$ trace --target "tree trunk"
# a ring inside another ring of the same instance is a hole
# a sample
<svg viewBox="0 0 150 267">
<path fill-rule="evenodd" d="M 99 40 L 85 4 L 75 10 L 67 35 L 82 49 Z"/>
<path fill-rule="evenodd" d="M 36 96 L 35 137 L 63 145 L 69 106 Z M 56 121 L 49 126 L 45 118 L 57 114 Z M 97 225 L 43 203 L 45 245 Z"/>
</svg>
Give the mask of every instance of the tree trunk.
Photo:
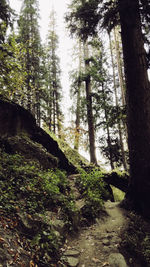
<svg viewBox="0 0 150 267">
<path fill-rule="evenodd" d="M 150 202 L 150 86 L 147 73 L 146 54 L 144 48 L 143 38 L 141 28 L 141 23 L 139 11 L 139 0 L 119 0 L 119 9 L 121 25 L 121 32 L 125 67 L 126 89 L 127 114 L 128 132 L 129 155 L 130 163 L 130 178 L 129 191 L 126 197 L 131 204 L 144 215 L 150 217 L 149 200 Z"/>
<path fill-rule="evenodd" d="M 123 72 L 123 66 L 122 66 L 123 64 L 120 54 L 119 39 L 120 35 L 117 29 L 115 27 L 114 29 L 114 33 L 115 47 L 117 63 L 118 72 L 120 88 L 121 88 L 121 98 L 123 107 L 125 107 L 126 103 L 125 96 L 125 88 Z M 122 120 L 125 132 L 125 136 L 127 140 L 127 125 L 125 120 Z"/>
<path fill-rule="evenodd" d="M 126 171 L 127 169 L 127 165 L 126 161 L 125 152 L 124 146 L 122 133 L 121 124 L 120 117 L 117 122 L 118 124 L 118 131 L 120 144 L 122 159 L 123 166 Z M 115 71 L 114 67 L 114 63 L 113 52 L 111 42 L 111 38 L 109 33 L 110 50 L 111 52 L 112 67 L 113 69 L 113 78 L 114 88 L 115 98 L 115 102 L 117 110 L 118 110 L 119 103 L 118 102 L 117 88 L 116 83 Z"/>
<path fill-rule="evenodd" d="M 53 83 L 53 131 L 55 135 L 56 133 L 56 107 L 55 94 L 55 87 Z"/>
<path fill-rule="evenodd" d="M 30 111 L 31 111 L 31 93 L 30 78 L 30 58 L 29 51 L 29 47 L 27 47 L 27 53 L 26 51 L 27 55 L 26 61 L 27 75 L 26 81 L 27 89 L 27 110 Z"/>
<path fill-rule="evenodd" d="M 106 124 L 107 138 L 107 142 L 109 150 L 109 157 L 111 169 L 113 170 L 114 168 L 113 156 L 112 149 L 111 139 L 109 126 L 108 123 L 108 117 L 106 107 L 106 106 L 105 102 L 106 104 L 105 95 L 103 84 L 102 85 L 102 89 L 104 101 L 104 111 Z"/>
<path fill-rule="evenodd" d="M 81 98 L 80 100 L 81 96 L 81 76 L 80 78 L 81 72 L 81 40 L 79 40 L 79 71 L 78 86 L 77 99 L 76 114 L 75 129 L 75 134 L 74 149 L 76 149 L 78 152 L 79 146 L 79 138 L 80 132 L 79 127 L 80 129 L 80 102 Z"/>
<path fill-rule="evenodd" d="M 115 47 L 116 55 L 117 63 L 118 73 L 119 79 L 120 89 L 121 87 L 122 103 L 124 107 L 126 103 L 125 102 L 125 91 L 124 80 L 123 76 L 122 67 L 120 53 L 118 37 L 118 30 L 117 32 L 116 28 L 114 28 L 114 33 Z"/>
<path fill-rule="evenodd" d="M 97 164 L 95 148 L 95 137 L 94 122 L 92 106 L 91 88 L 91 80 L 89 72 L 89 66 L 90 68 L 89 59 L 88 46 L 86 42 L 84 44 L 84 49 L 85 65 L 85 69 L 86 77 L 85 82 L 86 92 L 87 110 L 88 129 L 89 136 L 90 152 L 90 161 L 95 164 Z"/>
<path fill-rule="evenodd" d="M 41 123 L 41 109 L 40 102 L 40 98 L 38 90 L 37 89 L 36 98 L 36 120 L 39 127 L 40 127 Z"/>
<path fill-rule="evenodd" d="M 59 103 L 58 105 L 59 100 L 58 93 L 58 89 L 56 86 L 56 113 L 57 127 L 57 134 L 60 139 L 61 137 L 61 133 L 60 120 L 60 116 Z"/>
</svg>

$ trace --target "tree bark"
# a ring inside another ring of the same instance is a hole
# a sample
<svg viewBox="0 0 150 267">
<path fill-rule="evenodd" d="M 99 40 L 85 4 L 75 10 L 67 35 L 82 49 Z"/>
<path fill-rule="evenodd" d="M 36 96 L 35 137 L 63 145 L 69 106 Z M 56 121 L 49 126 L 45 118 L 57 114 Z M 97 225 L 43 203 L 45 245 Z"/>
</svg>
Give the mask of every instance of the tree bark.
<svg viewBox="0 0 150 267">
<path fill-rule="evenodd" d="M 81 76 L 80 78 L 81 72 L 81 41 L 79 38 L 79 71 L 78 86 L 77 99 L 76 114 L 75 129 L 75 134 L 74 149 L 79 150 L 79 142 L 80 128 L 79 130 L 80 126 L 80 110 L 81 94 Z"/>
<path fill-rule="evenodd" d="M 115 46 L 116 54 L 117 64 L 118 72 L 119 82 L 121 90 L 121 96 L 122 104 L 125 108 L 126 105 L 125 96 L 125 84 L 123 72 L 123 64 L 122 59 L 120 55 L 120 51 L 119 40 L 120 35 L 118 29 L 114 28 L 114 34 Z M 127 128 L 126 121 L 124 120 L 122 120 L 123 126 L 124 126 L 125 134 L 126 140 L 127 138 Z M 125 163 L 126 167 L 126 171 L 127 169 L 127 163 Z M 126 157 L 125 160 L 126 162 Z"/>
<path fill-rule="evenodd" d="M 120 117 L 118 120 L 118 132 L 120 144 L 122 159 L 123 166 L 126 171 L 127 169 L 127 164 L 125 155 L 125 151 L 124 146 L 122 133 L 121 124 Z M 118 110 L 119 103 L 118 102 L 117 88 L 116 83 L 115 71 L 114 64 L 113 52 L 111 42 L 111 38 L 109 33 L 110 50 L 111 54 L 111 58 L 113 70 L 113 78 L 114 88 L 115 98 L 115 102 L 117 110 Z"/>
<path fill-rule="evenodd" d="M 96 154 L 95 147 L 95 137 L 94 122 L 92 106 L 91 88 L 91 78 L 89 72 L 89 68 L 90 66 L 89 61 L 88 46 L 86 42 L 84 43 L 84 47 L 85 65 L 85 71 L 86 75 L 85 82 L 86 92 L 87 110 L 88 129 L 89 135 L 90 153 L 90 161 L 95 164 L 97 164 Z"/>
<path fill-rule="evenodd" d="M 109 157 L 111 169 L 113 170 L 114 168 L 113 156 L 112 147 L 111 141 L 110 130 L 108 123 L 108 117 L 106 107 L 106 102 L 104 89 L 103 82 L 102 84 L 102 88 L 104 103 L 104 110 L 105 118 L 106 126 L 107 138 L 107 142 L 109 150 Z"/>
<path fill-rule="evenodd" d="M 118 34 L 118 30 L 117 32 L 115 27 L 114 29 L 114 33 L 115 47 L 116 53 L 117 63 L 118 73 L 119 79 L 120 89 L 121 87 L 122 103 L 124 107 L 126 103 L 125 100 L 125 91 L 124 80 L 123 76 L 122 67 L 119 48 Z"/>
<path fill-rule="evenodd" d="M 119 8 L 121 27 L 121 32 L 125 67 L 126 89 L 127 114 L 128 132 L 129 155 L 130 163 L 130 179 L 129 190 L 126 198 L 130 204 L 144 215 L 150 218 L 150 211 L 149 207 L 150 195 L 150 86 L 147 73 L 146 54 L 145 52 L 141 27 L 141 21 L 139 11 L 139 0 L 119 0 Z"/>
</svg>

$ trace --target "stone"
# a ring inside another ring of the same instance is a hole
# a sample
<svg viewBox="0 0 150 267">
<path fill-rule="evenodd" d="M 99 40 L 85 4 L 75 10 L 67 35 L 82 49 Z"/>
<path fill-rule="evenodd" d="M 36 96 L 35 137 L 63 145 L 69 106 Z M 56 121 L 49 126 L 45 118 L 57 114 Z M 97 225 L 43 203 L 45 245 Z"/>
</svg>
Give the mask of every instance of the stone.
<svg viewBox="0 0 150 267">
<path fill-rule="evenodd" d="M 79 262 L 79 259 L 74 257 L 73 257 L 69 256 L 71 257 L 66 257 L 65 262 L 67 265 L 67 266 L 71 267 L 75 267 L 78 266 Z"/>
<path fill-rule="evenodd" d="M 122 238 L 120 238 L 116 236 L 116 238 L 115 236 L 112 240 L 112 243 L 120 244 L 122 240 L 120 239 Z"/>
<path fill-rule="evenodd" d="M 126 263 L 125 259 L 123 255 L 119 253 L 114 253 L 110 254 L 110 255 L 108 260 L 111 267 L 128 267 L 128 265 Z"/>
<path fill-rule="evenodd" d="M 72 249 L 70 249 L 64 252 L 64 256 L 72 256 L 77 257 L 81 254 L 80 253 L 78 250 Z"/>
<path fill-rule="evenodd" d="M 106 246 L 103 246 L 103 251 L 106 253 L 110 252 L 110 247 Z"/>
<path fill-rule="evenodd" d="M 107 239 L 103 239 L 102 241 L 103 245 L 108 246 L 110 245 L 110 241 Z"/>
<path fill-rule="evenodd" d="M 111 239 L 115 236 L 111 233 L 107 234 L 106 234 L 105 238 L 107 239 Z"/>
<path fill-rule="evenodd" d="M 61 234 L 63 234 L 63 233 L 65 229 L 65 225 L 64 221 L 56 219 L 55 218 L 52 222 L 51 220 L 51 224 L 55 230 Z"/>
<path fill-rule="evenodd" d="M 79 210 L 83 208 L 85 205 L 85 200 L 83 199 L 81 199 L 75 202 L 76 206 Z"/>
</svg>

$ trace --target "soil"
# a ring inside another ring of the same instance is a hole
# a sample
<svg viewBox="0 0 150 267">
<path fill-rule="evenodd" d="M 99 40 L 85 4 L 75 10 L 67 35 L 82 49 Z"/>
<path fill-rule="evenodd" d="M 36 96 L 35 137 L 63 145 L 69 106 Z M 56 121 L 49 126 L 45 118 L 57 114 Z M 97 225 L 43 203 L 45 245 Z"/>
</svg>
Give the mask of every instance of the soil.
<svg viewBox="0 0 150 267">
<path fill-rule="evenodd" d="M 106 211 L 108 215 L 102 219 L 98 219 L 94 225 L 85 228 L 73 238 L 73 237 L 69 238 L 66 243 L 64 248 L 65 252 L 70 250 L 79 252 L 78 256 L 78 263 L 70 265 L 68 264 L 67 266 L 92 267 L 102 267 L 107 266 L 118 267 L 122 267 L 133 266 L 140 267 L 142 266 L 135 262 L 135 259 L 129 257 L 125 259 L 123 255 L 120 252 L 120 244 L 123 239 L 123 233 L 127 228 L 129 220 L 128 216 L 126 211 L 119 207 L 118 203 L 109 201 L 108 200 L 105 204 Z"/>
</svg>

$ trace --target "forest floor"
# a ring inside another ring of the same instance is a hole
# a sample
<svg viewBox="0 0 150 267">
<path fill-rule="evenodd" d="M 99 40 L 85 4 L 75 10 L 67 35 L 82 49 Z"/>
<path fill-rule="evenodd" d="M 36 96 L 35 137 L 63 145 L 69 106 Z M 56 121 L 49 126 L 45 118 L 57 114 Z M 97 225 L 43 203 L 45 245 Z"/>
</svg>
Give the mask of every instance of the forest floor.
<svg viewBox="0 0 150 267">
<path fill-rule="evenodd" d="M 92 267 L 105 267 L 109 266 L 116 267 L 125 267 L 129 266 L 136 267 L 142 267 L 132 256 L 128 255 L 122 251 L 120 245 L 124 237 L 123 233 L 127 229 L 129 221 L 128 212 L 123 209 L 119 207 L 118 203 L 109 201 L 108 200 L 105 204 L 106 211 L 108 215 L 102 219 L 97 219 L 96 223 L 92 225 L 81 230 L 76 236 L 68 238 L 64 247 L 64 254 L 67 259 L 68 264 L 67 266 Z"/>
</svg>

